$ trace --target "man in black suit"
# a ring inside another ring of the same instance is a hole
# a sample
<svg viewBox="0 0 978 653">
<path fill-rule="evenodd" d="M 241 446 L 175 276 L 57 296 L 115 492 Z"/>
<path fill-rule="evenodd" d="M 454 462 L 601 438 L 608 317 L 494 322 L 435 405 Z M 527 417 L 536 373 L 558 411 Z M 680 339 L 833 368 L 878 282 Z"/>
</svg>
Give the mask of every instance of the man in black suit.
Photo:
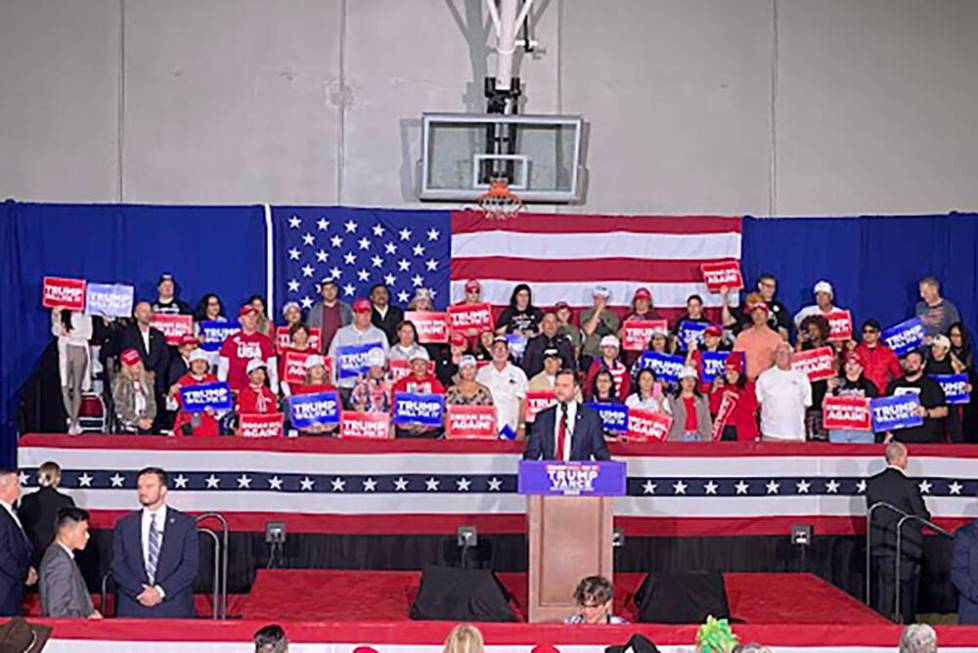
<svg viewBox="0 0 978 653">
<path fill-rule="evenodd" d="M 167 487 L 166 473 L 160 468 L 144 468 L 137 476 L 138 497 L 143 508 L 120 519 L 115 526 L 112 543 L 113 553 L 110 569 L 117 585 L 117 616 L 122 617 L 145 618 L 193 618 L 195 613 L 192 587 L 199 568 L 198 535 L 194 518 L 166 505 Z"/>
<path fill-rule="evenodd" d="M 557 373 L 554 384 L 554 391 L 558 404 L 537 414 L 526 444 L 524 460 L 557 460 L 568 461 L 611 460 L 605 443 L 602 423 L 598 412 L 575 401 L 578 388 L 577 376 L 573 371 L 564 369 Z"/>
<path fill-rule="evenodd" d="M 61 468 L 56 462 L 48 461 L 38 467 L 38 481 L 40 489 L 36 492 L 22 496 L 18 512 L 18 516 L 33 547 L 33 565 L 38 569 L 44 552 L 53 541 L 55 534 L 55 522 L 60 508 L 75 507 L 74 500 L 69 496 L 57 490 L 61 477 Z"/>
<path fill-rule="evenodd" d="M 880 613 L 889 618 L 897 614 L 905 624 L 915 622 L 918 582 L 923 546 L 923 538 L 920 522 L 909 520 L 903 524 L 901 535 L 900 606 L 895 606 L 896 570 L 896 529 L 898 522 L 907 514 L 930 520 L 930 514 L 925 505 L 917 482 L 908 476 L 906 471 L 908 459 L 907 448 L 899 442 L 891 442 L 885 447 L 886 469 L 867 480 L 866 494 L 867 508 L 883 501 L 897 510 L 884 506 L 877 507 L 872 514 L 872 522 L 869 526 L 871 534 L 871 551 L 875 567 L 877 593 L 872 604 Z"/>
<path fill-rule="evenodd" d="M 167 370 L 170 358 L 170 349 L 162 332 L 151 326 L 153 311 L 151 305 L 144 300 L 134 306 L 134 324 L 129 325 L 123 332 L 120 352 L 132 348 L 139 352 L 144 368 L 155 375 L 154 385 L 156 404 L 159 408 L 153 430 L 158 433 L 162 426 L 167 386 Z"/>
<path fill-rule="evenodd" d="M 20 614 L 25 585 L 34 585 L 37 581 L 37 573 L 31 562 L 33 550 L 27 536 L 13 507 L 20 495 L 20 482 L 17 469 L 2 468 L 0 472 L 0 616 L 16 616 Z"/>
<path fill-rule="evenodd" d="M 390 291 L 384 284 L 375 284 L 372 288 L 369 296 L 371 304 L 371 323 L 384 332 L 387 336 L 389 344 L 393 345 L 398 342 L 397 326 L 404 320 L 404 313 L 402 309 L 390 303 Z"/>
</svg>

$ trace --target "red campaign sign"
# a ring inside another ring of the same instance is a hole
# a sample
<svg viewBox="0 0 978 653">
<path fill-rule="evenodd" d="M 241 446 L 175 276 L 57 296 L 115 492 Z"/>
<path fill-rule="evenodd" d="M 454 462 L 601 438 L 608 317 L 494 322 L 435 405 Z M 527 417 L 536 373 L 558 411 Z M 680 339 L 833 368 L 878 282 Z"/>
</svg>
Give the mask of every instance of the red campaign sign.
<svg viewBox="0 0 978 653">
<path fill-rule="evenodd" d="M 493 330 L 494 323 L 490 303 L 477 303 L 475 304 L 459 304 L 448 307 L 448 314 L 451 331 L 458 331 L 469 337 L 478 336 L 482 331 Z"/>
<path fill-rule="evenodd" d="M 739 401 L 739 395 L 732 393 L 724 393 L 723 397 L 716 416 L 714 419 L 713 431 L 711 436 L 713 441 L 720 441 L 725 427 L 733 413 Z"/>
<path fill-rule="evenodd" d="M 731 291 L 740 289 L 744 287 L 739 261 L 735 260 L 726 260 L 701 264 L 700 269 L 707 288 L 712 293 L 719 293 L 724 286 Z"/>
<path fill-rule="evenodd" d="M 447 313 L 441 312 L 426 312 L 410 311 L 405 313 L 404 319 L 413 323 L 418 333 L 418 342 L 422 344 L 433 343 L 447 343 L 449 335 L 448 318 Z"/>
<path fill-rule="evenodd" d="M 551 406 L 555 405 L 557 401 L 553 391 L 531 391 L 527 393 L 526 423 L 532 423 L 539 412 L 546 409 Z"/>
<path fill-rule="evenodd" d="M 276 328 L 276 335 L 275 342 L 276 346 L 279 351 L 292 347 L 292 343 L 289 331 L 289 327 L 280 326 Z M 309 328 L 309 348 L 318 352 L 320 350 L 321 328 Z"/>
<path fill-rule="evenodd" d="M 390 439 L 389 431 L 390 417 L 386 412 L 372 413 L 350 411 L 343 411 L 341 415 L 339 437 L 344 438 L 371 439 Z"/>
<path fill-rule="evenodd" d="M 189 315 L 169 314 L 156 314 L 152 317 L 151 326 L 163 332 L 167 343 L 171 345 L 178 345 L 181 337 L 188 334 L 193 336 L 193 317 Z"/>
<path fill-rule="evenodd" d="M 849 430 L 872 431 L 872 416 L 869 399 L 863 397 L 845 396 L 829 396 L 825 397 L 822 405 L 823 423 L 824 428 L 828 430 Z"/>
<path fill-rule="evenodd" d="M 804 372 L 811 382 L 833 378 L 837 374 L 834 366 L 835 355 L 832 347 L 826 346 L 812 350 L 795 353 L 793 357 L 792 368 Z"/>
<path fill-rule="evenodd" d="M 305 362 L 311 355 L 317 355 L 316 351 L 288 351 L 285 353 L 284 376 L 283 380 L 289 383 L 294 383 L 301 384 L 305 382 L 306 374 Z M 328 357 L 324 357 L 325 368 L 327 378 L 329 378 L 331 371 L 331 359 Z"/>
<path fill-rule="evenodd" d="M 829 340 L 837 340 L 846 341 L 852 338 L 853 331 L 851 311 L 846 310 L 836 310 L 825 315 L 830 325 L 830 333 Z"/>
<path fill-rule="evenodd" d="M 50 277 L 44 277 L 42 284 L 42 306 L 49 308 L 59 307 L 74 311 L 83 311 L 85 306 L 86 288 L 86 281 L 81 279 Z"/>
<path fill-rule="evenodd" d="M 283 413 L 271 413 L 269 414 L 244 414 L 240 415 L 238 431 L 238 435 L 244 437 L 278 437 L 282 436 L 283 424 Z"/>
<path fill-rule="evenodd" d="M 628 416 L 628 428 L 626 436 L 629 440 L 644 441 L 665 441 L 672 424 L 672 416 L 639 409 L 629 409 Z"/>
<path fill-rule="evenodd" d="M 453 439 L 497 439 L 496 416 L 495 406 L 448 406 L 446 414 L 446 438 Z"/>
<path fill-rule="evenodd" d="M 668 333 L 668 326 L 666 320 L 626 320 L 623 325 L 623 331 L 622 346 L 625 351 L 642 351 L 648 349 L 648 344 L 654 332 L 658 331 L 664 333 Z"/>
<path fill-rule="evenodd" d="M 405 377 L 409 376 L 412 372 L 409 360 L 402 359 L 389 360 L 389 367 L 393 382 L 396 382 Z M 428 361 L 428 369 L 430 375 L 435 373 L 435 361 Z"/>
</svg>

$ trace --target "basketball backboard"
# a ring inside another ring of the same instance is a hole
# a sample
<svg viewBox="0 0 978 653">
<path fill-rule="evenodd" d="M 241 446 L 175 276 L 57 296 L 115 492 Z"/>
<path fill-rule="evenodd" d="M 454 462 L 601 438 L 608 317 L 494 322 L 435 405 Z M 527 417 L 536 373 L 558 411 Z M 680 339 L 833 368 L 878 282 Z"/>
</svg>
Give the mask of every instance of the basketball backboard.
<svg viewBox="0 0 978 653">
<path fill-rule="evenodd" d="M 511 189 L 525 202 L 566 203 L 578 201 L 581 189 L 583 120 L 576 116 L 426 113 L 422 117 L 422 158 L 420 164 L 420 200 L 475 200 L 488 189 L 493 178 L 505 177 Z"/>
</svg>

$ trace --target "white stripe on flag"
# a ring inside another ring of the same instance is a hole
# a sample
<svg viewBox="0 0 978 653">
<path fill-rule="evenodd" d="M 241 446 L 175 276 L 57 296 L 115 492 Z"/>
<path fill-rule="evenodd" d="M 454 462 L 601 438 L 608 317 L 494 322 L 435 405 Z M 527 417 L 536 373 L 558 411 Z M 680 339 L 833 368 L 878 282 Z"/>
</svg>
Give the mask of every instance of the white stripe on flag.
<svg viewBox="0 0 978 653">
<path fill-rule="evenodd" d="M 592 304 L 592 291 L 595 286 L 604 286 L 611 291 L 610 305 L 628 305 L 636 289 L 640 287 L 648 287 L 653 297 L 654 305 L 662 308 L 685 307 L 687 298 L 693 294 L 700 294 L 706 307 L 722 307 L 722 297 L 718 294 L 710 293 L 704 283 L 675 283 L 671 282 L 657 283 L 645 281 L 604 281 L 596 280 L 574 282 L 542 282 L 528 281 L 532 289 L 534 305 L 541 307 L 549 307 L 560 301 L 565 301 L 574 306 L 588 306 Z M 480 282 L 482 286 L 482 300 L 495 305 L 508 305 L 513 288 L 518 282 L 483 278 Z M 466 280 L 460 279 L 451 282 L 451 295 L 454 302 L 463 299 Z M 739 293 L 730 294 L 732 304 L 739 304 Z"/>
<path fill-rule="evenodd" d="M 503 231 L 486 231 L 469 234 L 456 234 L 452 236 L 452 257 L 456 259 L 498 256 L 544 259 L 638 258 L 664 260 L 695 260 L 732 258 L 739 259 L 741 255 L 741 235 L 737 233 L 695 234 L 656 234 L 612 231 L 600 233 L 576 233 L 554 234 L 522 233 Z"/>
</svg>

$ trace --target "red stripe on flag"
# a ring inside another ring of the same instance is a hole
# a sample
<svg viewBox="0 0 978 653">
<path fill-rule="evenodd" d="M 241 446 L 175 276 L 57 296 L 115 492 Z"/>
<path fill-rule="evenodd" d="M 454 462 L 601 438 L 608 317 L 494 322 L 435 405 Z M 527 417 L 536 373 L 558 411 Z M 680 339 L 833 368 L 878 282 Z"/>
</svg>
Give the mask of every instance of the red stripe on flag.
<svg viewBox="0 0 978 653">
<path fill-rule="evenodd" d="M 577 233 L 605 233 L 611 231 L 624 231 L 650 234 L 655 233 L 689 235 L 701 234 L 742 233 L 742 219 L 738 217 L 704 216 L 644 216 L 620 215 L 537 214 L 523 213 L 510 220 L 494 220 L 486 217 L 479 211 L 458 211 L 452 213 L 452 234 L 459 234 L 501 230 L 520 233 L 552 233 L 556 234 Z"/>
<path fill-rule="evenodd" d="M 699 268 L 700 260 L 648 260 L 629 258 L 608 258 L 584 260 L 570 259 L 546 260 L 500 256 L 493 257 L 453 258 L 451 264 L 451 278 L 455 280 L 470 279 L 497 279 L 531 283 L 536 281 L 555 282 L 577 282 L 593 284 L 595 280 L 605 281 L 668 282 L 702 282 L 702 275 Z"/>
</svg>

